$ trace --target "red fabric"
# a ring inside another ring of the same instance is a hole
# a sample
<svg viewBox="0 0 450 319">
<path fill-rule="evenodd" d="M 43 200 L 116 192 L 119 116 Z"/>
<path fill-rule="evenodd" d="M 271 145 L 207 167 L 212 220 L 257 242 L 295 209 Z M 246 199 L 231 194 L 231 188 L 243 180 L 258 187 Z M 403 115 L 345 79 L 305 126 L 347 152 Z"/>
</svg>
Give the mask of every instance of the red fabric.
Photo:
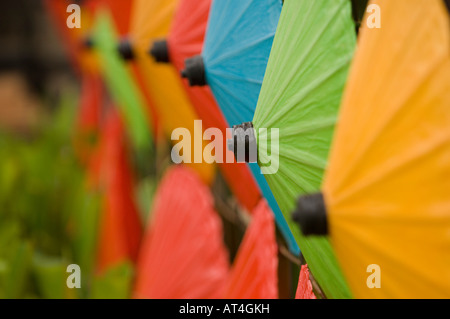
<svg viewBox="0 0 450 319">
<path fill-rule="evenodd" d="M 316 297 L 313 292 L 312 285 L 309 276 L 309 271 L 307 265 L 302 265 L 301 268 L 298 285 L 295 299 L 316 299 Z"/>
<path fill-rule="evenodd" d="M 104 201 L 103 210 L 100 222 L 100 234 L 98 250 L 98 271 L 101 272 L 116 264 L 126 260 L 135 261 L 137 256 L 142 233 L 141 223 L 138 211 L 137 206 L 134 200 L 133 183 L 133 178 L 129 162 L 127 156 L 123 125 L 116 111 L 111 109 L 104 126 L 98 161 L 100 165 L 99 169 L 100 177 L 99 183 L 104 193 Z"/>
<path fill-rule="evenodd" d="M 133 3 L 131 0 L 99 0 L 97 7 L 105 7 L 109 9 L 112 15 L 115 25 L 116 30 L 121 38 L 125 38 L 128 34 L 130 26 L 131 11 Z M 153 136 L 158 136 L 158 115 L 156 109 L 140 72 L 139 72 L 135 63 L 131 62 L 129 64 L 131 73 L 144 97 L 146 109 L 147 120 L 152 130 Z"/>
<path fill-rule="evenodd" d="M 97 140 L 100 129 L 102 102 L 102 83 L 100 77 L 93 74 L 86 73 L 82 74 L 81 83 L 80 101 L 77 121 L 75 141 L 75 147 L 78 155 L 83 163 L 88 163 L 97 143 Z"/>
<path fill-rule="evenodd" d="M 278 280 L 277 269 L 278 265 L 277 248 L 273 215 L 265 200 L 261 200 L 252 216 L 253 219 L 247 230 L 240 247 L 233 265 L 224 293 L 224 298 L 237 299 L 274 299 L 278 298 Z"/>
<path fill-rule="evenodd" d="M 171 61 L 178 71 L 184 70 L 184 59 L 200 54 L 202 50 L 209 12 L 211 0 L 199 0 L 195 1 L 187 0 L 181 0 L 177 9 L 169 36 L 167 40 L 169 51 Z M 221 111 L 217 104 L 209 87 L 190 87 L 187 80 L 183 80 L 183 84 L 196 111 L 202 120 L 204 129 L 215 127 L 220 129 L 224 137 L 223 146 L 223 154 L 229 152 L 226 145 L 226 128 L 229 127 Z M 235 163 L 231 164 L 220 164 L 221 171 L 232 191 L 244 207 L 251 212 L 258 202 L 261 197 L 259 189 L 253 177 L 246 164 L 242 163 Z M 230 157 L 235 158 L 232 154 Z"/>
<path fill-rule="evenodd" d="M 97 131 L 99 130 L 101 114 L 102 98 L 102 83 L 101 79 L 98 75 L 92 74 L 83 74 L 82 81 L 80 104 L 79 109 L 78 126 L 81 131 Z"/>
<path fill-rule="evenodd" d="M 196 298 L 218 298 L 227 277 L 229 269 L 228 260 L 228 254 L 224 246 L 221 220 L 213 208 L 213 199 L 208 188 L 203 184 L 198 176 L 188 168 L 181 166 L 175 166 L 168 171 L 161 182 L 155 198 L 152 213 L 152 220 L 148 227 L 146 236 L 141 249 L 138 263 L 136 283 L 134 294 L 135 298 L 172 298 L 177 299 Z"/>
<path fill-rule="evenodd" d="M 131 9 L 133 2 L 132 0 L 97 0 L 99 7 L 105 6 L 110 9 L 115 25 L 117 31 L 120 36 L 124 36 L 128 33 L 130 25 Z"/>
</svg>

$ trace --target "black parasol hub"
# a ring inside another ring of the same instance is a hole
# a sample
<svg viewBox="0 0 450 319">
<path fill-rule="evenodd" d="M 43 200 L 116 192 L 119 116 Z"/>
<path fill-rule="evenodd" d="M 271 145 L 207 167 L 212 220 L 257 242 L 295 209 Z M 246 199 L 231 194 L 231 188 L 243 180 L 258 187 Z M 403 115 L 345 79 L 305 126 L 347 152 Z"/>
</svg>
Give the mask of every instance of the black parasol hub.
<svg viewBox="0 0 450 319">
<path fill-rule="evenodd" d="M 205 68 L 203 58 L 200 54 L 191 58 L 185 59 L 185 69 L 181 71 L 181 77 L 188 79 L 190 86 L 205 86 L 207 83 L 206 79 Z"/>
<path fill-rule="evenodd" d="M 447 7 L 447 9 L 449 12 L 450 15 L 450 0 L 444 0 L 445 3 Z"/>
<path fill-rule="evenodd" d="M 257 162 L 258 158 L 257 145 L 257 141 L 255 131 L 252 122 L 246 122 L 239 125 L 235 125 L 232 129 L 232 139 L 227 140 L 227 145 L 229 150 L 234 152 L 235 159 L 239 163 L 245 162 L 248 163 L 252 163 Z"/>
<path fill-rule="evenodd" d="M 82 44 L 81 42 L 82 47 L 86 50 L 90 50 L 93 49 L 94 45 L 94 42 L 92 37 L 91 36 L 87 36 L 82 39 Z"/>
<path fill-rule="evenodd" d="M 134 59 L 135 57 L 132 44 L 129 38 L 125 37 L 121 39 L 117 47 L 117 49 L 119 53 L 123 60 L 128 61 L 130 61 Z"/>
<path fill-rule="evenodd" d="M 328 227 L 326 207 L 323 194 L 321 193 L 314 194 L 302 196 L 298 199 L 296 208 L 292 215 L 293 220 L 298 223 L 302 232 L 305 236 L 312 235 L 322 235 L 324 236 L 328 234 Z"/>
<path fill-rule="evenodd" d="M 155 61 L 159 63 L 168 63 L 170 62 L 169 51 L 167 43 L 167 40 L 164 39 L 160 40 L 154 41 L 149 51 L 149 54 L 154 57 Z"/>
</svg>

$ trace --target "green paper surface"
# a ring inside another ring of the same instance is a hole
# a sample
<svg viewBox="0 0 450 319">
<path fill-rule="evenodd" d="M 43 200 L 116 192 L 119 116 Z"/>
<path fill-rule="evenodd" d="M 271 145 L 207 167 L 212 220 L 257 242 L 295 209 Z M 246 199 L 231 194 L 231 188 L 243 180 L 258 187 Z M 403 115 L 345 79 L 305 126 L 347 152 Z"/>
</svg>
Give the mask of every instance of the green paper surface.
<svg viewBox="0 0 450 319">
<path fill-rule="evenodd" d="M 352 18 L 351 3 L 347 0 L 285 0 L 253 122 L 259 141 L 259 156 L 260 166 L 269 160 L 268 150 L 271 158 L 278 153 L 278 172 L 265 176 L 297 242 L 314 276 L 328 298 L 350 298 L 351 294 L 337 263 L 328 239 L 324 237 L 304 237 L 291 218 L 291 214 L 300 195 L 319 192 L 324 172 L 326 168 L 329 150 L 348 71 L 356 43 L 355 27 Z M 279 151 L 271 154 L 271 134 L 258 134 L 260 128 L 279 128 Z M 260 142 L 263 137 L 268 137 L 267 148 Z"/>
<path fill-rule="evenodd" d="M 128 132 L 136 149 L 148 149 L 152 144 L 152 139 L 145 111 L 144 99 L 132 76 L 125 63 L 120 56 L 117 47 L 119 40 L 111 17 L 107 11 L 98 13 L 93 35 L 94 47 L 98 54 L 104 77 L 110 93 L 118 106 L 122 115 Z"/>
</svg>

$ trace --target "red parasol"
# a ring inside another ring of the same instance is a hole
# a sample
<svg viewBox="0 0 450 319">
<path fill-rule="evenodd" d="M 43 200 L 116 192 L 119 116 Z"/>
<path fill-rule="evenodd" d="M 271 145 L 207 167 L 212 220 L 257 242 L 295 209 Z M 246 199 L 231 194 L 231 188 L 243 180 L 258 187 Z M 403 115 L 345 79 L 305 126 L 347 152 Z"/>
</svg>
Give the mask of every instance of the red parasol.
<svg viewBox="0 0 450 319">
<path fill-rule="evenodd" d="M 98 75 L 87 73 L 83 73 L 81 79 L 81 92 L 77 122 L 75 144 L 76 149 L 79 156 L 84 163 L 88 162 L 91 154 L 93 153 L 99 133 L 101 120 L 102 96 L 102 85 L 100 77 Z"/>
<path fill-rule="evenodd" d="M 185 67 L 185 60 L 201 53 L 209 15 L 211 0 L 201 0 L 197 1 L 181 0 L 177 8 L 169 35 L 167 39 L 167 43 L 165 51 L 169 53 L 166 60 L 170 61 L 180 73 Z M 204 129 L 211 128 L 217 128 L 221 130 L 224 138 L 222 142 L 222 153 L 224 158 L 229 158 L 234 160 L 234 156 L 231 152 L 228 157 L 224 154 L 231 151 L 227 149 L 225 141 L 226 137 L 226 128 L 229 126 L 218 106 L 209 87 L 191 87 L 185 78 L 183 83 L 189 98 L 198 114 L 202 120 Z M 257 204 L 261 196 L 253 177 L 244 163 L 222 163 L 220 168 L 229 186 L 239 201 L 248 211 L 252 211 Z"/>
<path fill-rule="evenodd" d="M 104 205 L 100 223 L 101 224 L 98 253 L 98 271 L 101 272 L 118 263 L 127 260 L 135 261 L 137 256 L 139 246 L 142 232 L 140 219 L 137 207 L 133 197 L 133 178 L 127 156 L 125 139 L 123 126 L 117 112 L 112 107 L 103 128 L 103 134 L 99 149 L 99 178 L 100 186 L 104 192 Z"/>
<path fill-rule="evenodd" d="M 265 200 L 261 200 L 253 214 L 253 219 L 247 230 L 236 257 L 225 290 L 224 297 L 234 299 L 274 299 L 278 298 L 278 280 L 277 271 L 278 263 L 274 219 L 273 215 Z"/>
<path fill-rule="evenodd" d="M 198 176 L 188 168 L 181 166 L 176 166 L 168 171 L 161 183 L 155 198 L 152 214 L 152 219 L 141 249 L 138 263 L 135 293 L 135 298 L 172 298 L 176 299 L 193 298 L 215 298 L 219 297 L 228 274 L 228 255 L 223 243 L 223 238 L 221 221 L 213 208 L 213 199 L 208 188 L 203 184 Z"/>
<path fill-rule="evenodd" d="M 316 297 L 313 292 L 312 285 L 312 284 L 309 277 L 309 270 L 307 265 L 302 265 L 301 268 L 297 290 L 295 299 L 316 299 Z"/>
</svg>

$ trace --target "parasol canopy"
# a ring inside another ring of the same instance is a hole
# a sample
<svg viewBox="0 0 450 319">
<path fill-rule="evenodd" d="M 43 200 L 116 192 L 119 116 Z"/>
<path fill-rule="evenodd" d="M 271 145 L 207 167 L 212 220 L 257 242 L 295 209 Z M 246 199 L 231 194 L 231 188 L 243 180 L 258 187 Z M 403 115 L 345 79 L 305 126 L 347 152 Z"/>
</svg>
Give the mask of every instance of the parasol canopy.
<svg viewBox="0 0 450 319">
<path fill-rule="evenodd" d="M 201 53 L 210 9 L 211 0 L 192 1 L 190 0 L 181 0 L 176 10 L 170 31 L 167 39 L 154 42 L 152 50 L 152 54 L 158 62 L 164 63 L 171 62 L 179 73 L 185 68 L 185 60 L 190 57 Z M 225 142 L 228 125 L 208 86 L 198 87 L 190 87 L 187 80 L 183 80 L 183 85 L 192 104 L 200 118 L 202 119 L 204 128 L 219 128 L 223 137 L 221 145 L 221 153 L 224 159 L 229 158 L 234 159 L 233 155 L 228 149 Z M 260 197 L 259 189 L 256 184 L 253 177 L 244 163 L 220 163 L 219 167 L 232 191 L 244 207 L 251 212 L 258 202 Z"/>
<path fill-rule="evenodd" d="M 89 0 L 92 1 L 96 1 L 96 5 L 101 8 L 107 8 L 111 15 L 114 22 L 115 28 L 119 36 L 125 36 L 129 30 L 131 14 L 132 4 L 133 1 L 113 0 Z"/>
<path fill-rule="evenodd" d="M 231 126 L 252 120 L 268 60 L 282 5 L 282 0 L 214 0 L 211 6 L 205 41 L 202 54 L 186 60 L 186 67 L 182 74 L 189 80 L 191 85 L 209 85 L 227 121 Z M 260 169 L 256 163 L 251 163 L 249 167 L 261 191 L 275 215 L 276 222 L 282 233 L 292 253 L 297 255 L 301 252 L 296 242 Z"/>
<path fill-rule="evenodd" d="M 294 224 L 290 214 L 299 195 L 318 191 L 321 185 L 339 107 L 355 45 L 356 38 L 350 2 L 346 0 L 331 1 L 285 0 L 284 5 L 255 114 L 253 124 L 258 140 L 258 161 L 263 170 L 268 171 L 265 176 L 314 276 L 327 296 L 338 298 L 349 297 L 350 295 L 327 238 L 323 237 L 305 238 Z M 272 133 L 273 128 L 279 130 L 278 136 Z"/>
<path fill-rule="evenodd" d="M 158 117 L 151 97 L 143 82 L 142 77 L 134 63 L 127 63 L 134 58 L 133 52 L 129 42 L 127 40 L 127 36 L 129 32 L 130 24 L 131 12 L 133 1 L 113 0 L 89 0 L 92 1 L 96 1 L 92 10 L 97 11 L 102 9 L 109 12 L 114 23 L 117 35 L 117 40 L 120 40 L 117 45 L 117 49 L 121 57 L 126 63 L 122 63 L 127 66 L 128 71 L 134 79 L 136 85 L 141 92 L 143 100 L 144 108 L 150 128 L 156 143 L 159 137 L 159 130 Z M 89 4 L 90 2 L 85 3 Z"/>
<path fill-rule="evenodd" d="M 237 299 L 278 299 L 278 278 L 277 271 L 278 267 L 277 246 L 275 235 L 275 227 L 273 215 L 265 200 L 261 200 L 253 214 L 251 223 L 247 229 L 236 256 L 224 292 L 224 298 Z"/>
<path fill-rule="evenodd" d="M 81 86 L 78 116 L 76 126 L 76 130 L 75 147 L 79 156 L 83 163 L 87 163 L 91 155 L 94 151 L 99 137 L 101 123 L 103 98 L 103 88 L 100 76 L 88 73 L 83 73 L 81 76 Z"/>
<path fill-rule="evenodd" d="M 191 169 L 181 166 L 175 166 L 168 171 L 159 186 L 152 210 L 152 218 L 147 229 L 147 233 L 140 251 L 134 295 L 137 298 L 169 298 L 178 299 L 219 298 L 229 271 L 228 254 L 224 246 L 221 221 L 213 207 L 213 198 L 208 188 Z"/>
<path fill-rule="evenodd" d="M 360 33 L 359 47 L 352 68 L 341 107 L 340 120 L 336 130 L 327 171 L 322 188 L 323 193 L 300 198 L 295 216 L 306 232 L 313 234 L 319 231 L 330 233 L 334 249 L 355 298 L 447 298 L 450 294 L 450 257 L 448 253 L 450 225 L 450 87 L 450 25 L 448 13 L 442 0 L 423 1 L 419 0 L 378 0 L 370 3 L 379 5 L 382 13 L 382 28 L 370 29 L 363 24 Z M 380 287 L 374 288 L 378 280 Z"/>
<path fill-rule="evenodd" d="M 246 119 L 252 120 L 267 64 L 268 59 L 281 11 L 282 5 L 282 0 L 215 0 L 212 4 L 206 37 L 202 55 L 207 83 L 211 88 L 224 114 L 231 125 L 241 124 Z"/>
<path fill-rule="evenodd" d="M 309 271 L 307 265 L 302 265 L 301 267 L 297 289 L 295 299 L 317 299 L 313 292 L 312 284 L 309 277 L 310 276 Z"/>
<path fill-rule="evenodd" d="M 133 177 L 130 164 L 127 155 L 127 150 L 123 126 L 117 112 L 111 107 L 107 116 L 102 133 L 102 137 L 97 156 L 94 160 L 97 167 L 99 185 L 103 193 L 104 201 L 100 224 L 97 264 L 98 272 L 102 273 L 110 268 L 123 262 L 136 260 L 142 232 L 140 219 L 136 203 L 134 199 L 133 183 Z"/>
<path fill-rule="evenodd" d="M 193 137 L 195 128 L 199 129 L 194 120 L 199 119 L 190 102 L 174 67 L 170 65 L 157 64 L 149 54 L 149 50 L 155 40 L 165 38 L 169 32 L 178 0 L 135 0 L 133 4 L 130 31 L 128 39 L 129 43 L 140 72 L 153 101 L 165 135 L 170 138 L 174 130 L 178 128 L 186 128 Z M 205 160 L 201 163 L 194 163 L 194 159 L 189 159 L 184 156 L 184 162 L 191 161 L 186 164 L 196 170 L 205 182 L 211 184 L 216 168 L 211 164 L 207 164 Z M 194 143 L 191 143 L 193 150 L 189 153 L 194 154 Z M 204 141 L 203 147 L 207 145 Z"/>
<path fill-rule="evenodd" d="M 99 10 L 96 16 L 96 20 L 92 37 L 95 47 L 95 49 L 99 56 L 104 77 L 110 92 L 119 107 L 128 131 L 136 149 L 147 149 L 152 145 L 151 138 L 151 134 L 146 119 L 145 108 L 144 104 L 145 100 L 135 82 L 130 71 L 124 63 L 117 50 L 116 45 L 118 38 L 111 15 L 107 10 Z"/>
</svg>

